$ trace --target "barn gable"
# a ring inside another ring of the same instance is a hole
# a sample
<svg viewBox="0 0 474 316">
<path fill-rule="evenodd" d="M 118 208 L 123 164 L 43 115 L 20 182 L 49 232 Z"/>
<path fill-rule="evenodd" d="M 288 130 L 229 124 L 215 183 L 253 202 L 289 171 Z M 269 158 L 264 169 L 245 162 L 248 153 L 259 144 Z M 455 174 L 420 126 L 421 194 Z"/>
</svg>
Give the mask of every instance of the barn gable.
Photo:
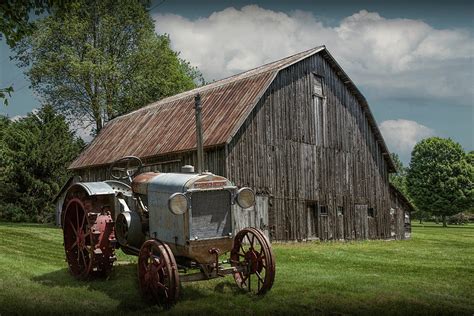
<svg viewBox="0 0 474 316">
<path fill-rule="evenodd" d="M 196 148 L 196 141 L 194 123 L 194 95 L 200 92 L 203 104 L 202 116 L 203 120 L 204 148 L 223 146 L 231 141 L 269 86 L 280 71 L 313 55 L 320 54 L 337 70 L 338 74 L 353 94 L 359 99 L 373 131 L 381 145 L 390 170 L 395 170 L 387 149 L 365 99 L 360 92 L 330 54 L 325 47 L 320 46 L 262 66 L 246 72 L 158 101 L 138 110 L 114 119 L 107 123 L 100 133 L 71 165 L 69 169 L 81 169 L 106 165 L 124 156 L 133 155 L 142 158 L 148 158 L 189 151 Z"/>
</svg>

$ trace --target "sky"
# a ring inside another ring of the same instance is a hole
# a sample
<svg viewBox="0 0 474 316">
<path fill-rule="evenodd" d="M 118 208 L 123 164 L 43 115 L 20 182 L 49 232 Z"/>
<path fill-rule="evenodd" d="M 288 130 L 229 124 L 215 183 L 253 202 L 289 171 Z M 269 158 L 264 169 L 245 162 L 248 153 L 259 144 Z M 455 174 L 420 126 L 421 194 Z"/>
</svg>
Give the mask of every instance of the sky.
<svg viewBox="0 0 474 316">
<path fill-rule="evenodd" d="M 431 1 L 258 1 L 186 1 L 156 0 L 151 3 L 151 14 L 155 21 L 155 29 L 158 34 L 169 34 L 173 49 L 180 52 L 180 56 L 199 68 L 207 81 L 220 79 L 316 46 L 325 45 L 365 96 L 374 115 L 390 151 L 398 153 L 404 163 L 408 164 L 413 146 L 423 138 L 434 136 L 449 137 L 458 142 L 467 150 L 474 150 L 474 6 L 474 2 L 453 0 L 442 3 Z M 13 84 L 15 91 L 8 107 L 1 106 L 0 113 L 13 117 L 24 114 L 39 106 L 40 102 L 35 97 L 22 73 L 9 59 L 10 51 L 4 42 L 0 40 L 0 86 Z"/>
</svg>

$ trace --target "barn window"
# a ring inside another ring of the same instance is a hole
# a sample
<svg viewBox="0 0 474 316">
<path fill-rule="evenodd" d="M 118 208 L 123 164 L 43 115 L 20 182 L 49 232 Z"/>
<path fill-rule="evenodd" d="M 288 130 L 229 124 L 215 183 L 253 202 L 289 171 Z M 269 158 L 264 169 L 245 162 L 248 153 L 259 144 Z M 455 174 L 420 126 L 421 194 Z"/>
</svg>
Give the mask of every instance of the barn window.
<svg viewBox="0 0 474 316">
<path fill-rule="evenodd" d="M 323 96 L 322 77 L 318 75 L 313 73 L 313 96 L 323 97 Z"/>
<path fill-rule="evenodd" d="M 322 205 L 321 207 L 320 205 L 320 215 L 324 215 L 322 216 L 328 215 L 328 207 L 326 205 Z"/>
<path fill-rule="evenodd" d="M 373 208 L 368 208 L 368 217 L 374 218 L 375 216 L 375 209 Z"/>
<path fill-rule="evenodd" d="M 343 216 L 344 214 L 344 208 L 342 206 L 338 206 L 337 209 L 337 216 Z"/>
<path fill-rule="evenodd" d="M 326 104 L 323 88 L 322 81 L 322 77 L 316 74 L 312 73 L 312 94 L 313 104 L 314 118 L 313 116 L 315 130 L 314 131 L 315 144 L 318 146 L 324 145 L 328 143 L 328 139 L 327 126 L 328 122 Z"/>
</svg>

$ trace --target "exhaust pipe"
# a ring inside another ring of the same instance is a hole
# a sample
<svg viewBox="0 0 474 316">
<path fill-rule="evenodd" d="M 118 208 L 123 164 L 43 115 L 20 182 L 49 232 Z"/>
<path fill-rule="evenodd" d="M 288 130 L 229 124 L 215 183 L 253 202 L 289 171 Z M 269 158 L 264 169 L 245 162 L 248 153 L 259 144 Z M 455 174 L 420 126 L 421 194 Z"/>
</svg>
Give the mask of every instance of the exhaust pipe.
<svg viewBox="0 0 474 316">
<path fill-rule="evenodd" d="M 200 174 L 202 173 L 203 163 L 203 144 L 202 125 L 201 108 L 202 110 L 201 101 L 201 97 L 199 93 L 195 96 L 195 114 L 196 126 L 197 148 L 197 173 Z"/>
</svg>

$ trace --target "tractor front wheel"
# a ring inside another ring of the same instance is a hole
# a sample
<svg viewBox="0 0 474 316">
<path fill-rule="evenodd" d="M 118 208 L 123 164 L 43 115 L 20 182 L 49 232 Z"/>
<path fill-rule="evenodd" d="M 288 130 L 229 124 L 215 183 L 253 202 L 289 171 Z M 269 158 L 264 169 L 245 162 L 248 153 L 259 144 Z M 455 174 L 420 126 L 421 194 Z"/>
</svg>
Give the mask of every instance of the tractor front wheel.
<svg viewBox="0 0 474 316">
<path fill-rule="evenodd" d="M 261 230 L 254 228 L 244 228 L 236 234 L 230 256 L 231 265 L 240 268 L 234 274 L 234 279 L 239 287 L 247 291 L 260 295 L 265 293 L 270 290 L 273 284 L 275 276 L 275 258 L 270 243 L 268 239 Z"/>
<path fill-rule="evenodd" d="M 174 256 L 169 247 L 163 242 L 156 240 L 147 240 L 142 246 L 139 253 L 138 262 L 138 270 L 139 286 L 143 297 L 166 308 L 172 306 L 179 299 L 179 287 L 180 285 L 178 269 Z"/>
</svg>

